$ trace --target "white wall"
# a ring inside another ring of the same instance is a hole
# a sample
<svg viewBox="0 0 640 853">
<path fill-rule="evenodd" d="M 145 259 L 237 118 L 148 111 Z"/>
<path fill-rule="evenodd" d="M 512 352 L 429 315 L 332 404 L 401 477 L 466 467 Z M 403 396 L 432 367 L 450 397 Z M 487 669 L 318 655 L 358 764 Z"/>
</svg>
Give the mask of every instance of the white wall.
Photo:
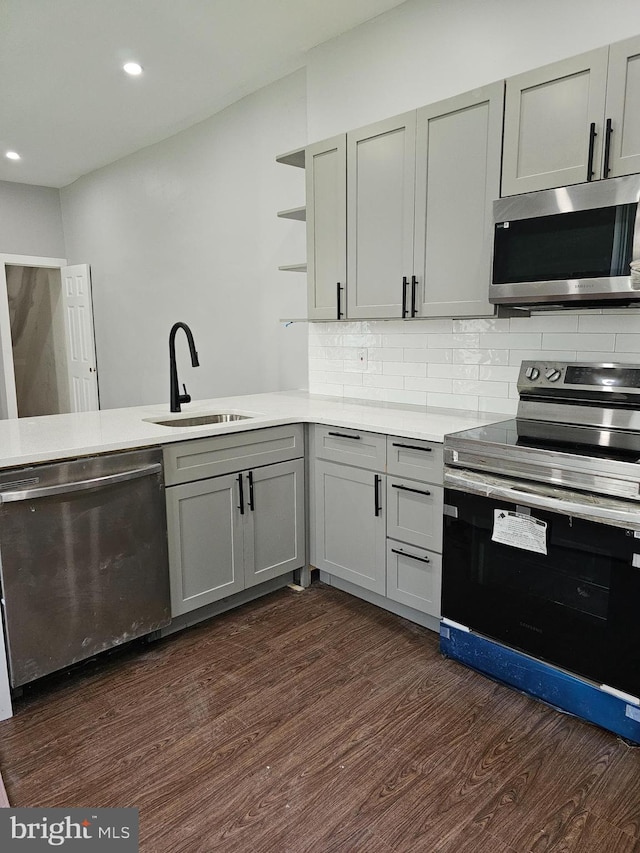
<svg viewBox="0 0 640 853">
<path fill-rule="evenodd" d="M 309 51 L 307 68 L 309 143 L 463 92 L 494 81 L 575 54 L 640 33 L 640 3 L 633 0 L 467 0 L 409 0 L 393 10 Z"/>
<path fill-rule="evenodd" d="M 284 327 L 279 318 L 305 315 L 305 276 L 277 271 L 278 266 L 304 259 L 304 224 L 277 219 L 275 211 L 304 203 L 304 172 L 275 163 L 275 155 L 306 143 L 305 72 L 297 72 L 240 101 L 206 121 L 78 180 L 61 191 L 68 262 L 91 263 L 101 405 L 105 408 L 168 401 L 168 336 L 171 325 L 180 319 L 192 327 L 202 367 L 191 369 L 183 333 L 178 337 L 179 376 L 194 399 L 307 386 L 307 329 L 303 324 Z"/>
<path fill-rule="evenodd" d="M 634 0 L 485 0 L 410 0 L 395 9 L 311 51 L 308 64 L 308 137 L 311 142 L 460 93 L 504 77 L 640 33 L 640 3 Z M 309 339 L 309 388 L 316 393 L 512 414 L 517 406 L 516 378 L 520 362 L 527 358 L 614 360 L 640 363 L 640 313 L 636 309 L 547 314 L 509 320 L 438 320 L 311 324 Z M 368 366 L 358 365 L 357 352 L 367 349 Z"/>
<path fill-rule="evenodd" d="M 59 190 L 52 188 L 0 181 L 0 253 L 65 258 L 65 251 Z"/>
</svg>

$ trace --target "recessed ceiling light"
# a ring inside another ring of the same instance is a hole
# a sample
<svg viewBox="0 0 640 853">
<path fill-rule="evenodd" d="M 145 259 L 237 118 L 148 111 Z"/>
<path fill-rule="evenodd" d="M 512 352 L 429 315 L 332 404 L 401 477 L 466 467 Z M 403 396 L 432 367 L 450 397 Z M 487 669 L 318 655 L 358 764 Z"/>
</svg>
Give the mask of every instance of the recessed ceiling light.
<svg viewBox="0 0 640 853">
<path fill-rule="evenodd" d="M 141 65 L 135 62 L 128 62 L 123 65 L 123 70 L 128 74 L 132 76 L 137 76 L 141 74 L 143 70 Z"/>
<path fill-rule="evenodd" d="M 15 160 L 19 160 L 22 158 L 21 157 L 17 152 L 13 151 L 7 151 L 5 155 L 8 159 Z"/>
</svg>

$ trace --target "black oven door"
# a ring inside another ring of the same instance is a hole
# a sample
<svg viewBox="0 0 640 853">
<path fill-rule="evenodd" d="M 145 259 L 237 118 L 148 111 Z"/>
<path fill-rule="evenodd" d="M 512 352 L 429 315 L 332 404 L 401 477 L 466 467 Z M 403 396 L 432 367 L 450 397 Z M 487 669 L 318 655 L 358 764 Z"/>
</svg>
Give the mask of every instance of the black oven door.
<svg viewBox="0 0 640 853">
<path fill-rule="evenodd" d="M 576 674 L 636 696 L 640 696 L 640 535 L 632 529 L 562 513 L 557 507 L 550 509 L 527 505 L 526 488 L 513 500 L 445 489 L 445 508 L 442 598 L 442 615 L 486 636 Z M 630 511 L 640 518 L 640 507 L 630 506 Z M 584 514 L 597 514 L 597 508 L 589 506 Z"/>
</svg>

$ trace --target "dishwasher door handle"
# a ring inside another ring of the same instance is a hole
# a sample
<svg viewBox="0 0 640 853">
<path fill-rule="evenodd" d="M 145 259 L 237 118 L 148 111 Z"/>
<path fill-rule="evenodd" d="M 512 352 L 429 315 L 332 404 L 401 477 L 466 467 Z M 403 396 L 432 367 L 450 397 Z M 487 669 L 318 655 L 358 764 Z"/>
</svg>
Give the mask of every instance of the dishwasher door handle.
<svg viewBox="0 0 640 853">
<path fill-rule="evenodd" d="M 16 502 L 66 494 L 100 488 L 160 473 L 162 469 L 160 462 L 118 473 L 74 482 L 4 492 L 0 491 L 0 504 L 12 502 Z"/>
</svg>

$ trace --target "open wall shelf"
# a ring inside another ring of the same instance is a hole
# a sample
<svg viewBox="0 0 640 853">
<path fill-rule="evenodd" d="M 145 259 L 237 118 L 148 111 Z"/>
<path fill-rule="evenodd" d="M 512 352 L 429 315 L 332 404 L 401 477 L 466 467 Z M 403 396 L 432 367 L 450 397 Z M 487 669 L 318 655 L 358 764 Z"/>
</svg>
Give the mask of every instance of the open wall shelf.
<svg viewBox="0 0 640 853">
<path fill-rule="evenodd" d="M 280 211 L 278 211 L 277 216 L 281 218 L 300 221 L 306 221 L 306 206 L 298 207 Z"/>
<path fill-rule="evenodd" d="M 307 266 L 306 262 L 301 264 L 296 264 L 279 266 L 278 268 L 280 271 L 303 272 L 307 273 Z"/>
<path fill-rule="evenodd" d="M 293 166 L 305 169 L 305 148 L 300 148 L 281 154 L 276 157 L 276 162 L 286 165 Z"/>
</svg>

